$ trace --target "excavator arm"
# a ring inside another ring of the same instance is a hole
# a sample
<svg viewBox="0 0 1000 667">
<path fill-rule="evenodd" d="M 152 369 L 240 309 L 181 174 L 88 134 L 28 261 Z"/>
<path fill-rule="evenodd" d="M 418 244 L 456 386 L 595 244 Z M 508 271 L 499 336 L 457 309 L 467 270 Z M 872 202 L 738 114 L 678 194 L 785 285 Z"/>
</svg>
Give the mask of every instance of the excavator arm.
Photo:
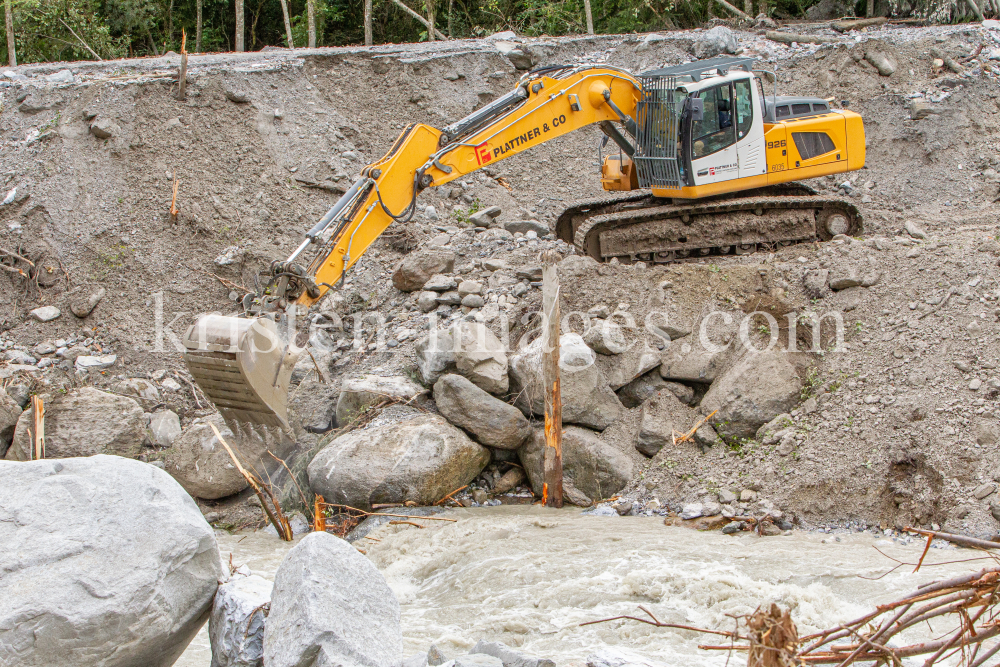
<svg viewBox="0 0 1000 667">
<path fill-rule="evenodd" d="M 640 96 L 640 85 L 631 75 L 611 67 L 588 67 L 547 69 L 527 75 L 513 92 L 441 131 L 421 123 L 407 127 L 384 157 L 363 169 L 361 177 L 308 234 L 298 253 L 317 243 L 320 247 L 306 271 L 316 288 L 303 290 L 296 303 L 308 307 L 339 281 L 393 221 L 408 222 L 414 213 L 417 195 L 426 188 L 444 185 L 477 170 L 590 124 L 621 121 L 633 135 L 635 108 Z"/>
<path fill-rule="evenodd" d="M 525 75 L 513 91 L 441 130 L 419 123 L 406 128 L 383 158 L 367 166 L 348 190 L 309 232 L 303 242 L 287 260 L 272 264 L 272 278 L 266 289 L 243 303 L 256 319 L 207 315 L 190 327 L 184 337 L 187 365 L 205 393 L 229 421 L 288 429 L 287 394 L 291 373 L 301 349 L 294 345 L 292 330 L 281 336 L 275 322 L 282 314 L 297 307 L 308 308 L 339 283 L 373 243 L 394 221 L 405 223 L 412 219 L 420 191 L 439 186 L 580 128 L 595 123 L 630 156 L 635 149 L 613 123 L 620 123 L 631 136 L 636 136 L 635 116 L 642 89 L 638 81 L 626 72 L 610 66 L 548 67 Z M 313 257 L 304 265 L 305 255 Z"/>
</svg>

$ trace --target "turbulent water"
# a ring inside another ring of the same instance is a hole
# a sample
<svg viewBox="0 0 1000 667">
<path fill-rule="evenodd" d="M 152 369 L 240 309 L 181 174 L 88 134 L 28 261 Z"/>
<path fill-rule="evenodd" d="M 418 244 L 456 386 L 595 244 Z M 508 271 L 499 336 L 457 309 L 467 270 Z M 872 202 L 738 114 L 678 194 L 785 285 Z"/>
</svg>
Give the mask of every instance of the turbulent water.
<svg viewBox="0 0 1000 667">
<path fill-rule="evenodd" d="M 763 603 L 776 602 L 790 608 L 802 634 L 858 617 L 880 602 L 903 596 L 928 580 L 971 571 L 978 563 L 926 567 L 914 576 L 911 567 L 902 567 L 874 582 L 860 577 L 879 577 L 896 564 L 873 547 L 897 559 L 916 562 L 923 547 L 919 542 L 903 545 L 873 534 L 831 534 L 799 532 L 783 537 L 730 536 L 665 526 L 657 518 L 588 516 L 575 509 L 555 511 L 532 507 L 501 507 L 454 511 L 445 515 L 457 522 L 419 521 L 426 527 L 384 526 L 359 543 L 384 575 L 401 603 L 406 655 L 426 650 L 434 642 L 448 657 L 466 652 L 481 637 L 554 659 L 560 667 L 580 662 L 597 649 L 613 646 L 670 666 L 725 665 L 726 653 L 699 651 L 698 643 L 716 643 L 711 636 L 623 621 L 580 627 L 582 622 L 636 612 L 643 604 L 662 621 L 731 630 L 734 615 L 747 614 Z M 288 546 L 265 534 L 219 536 L 222 554 L 271 580 Z M 211 659 L 205 629 L 177 664 L 183 667 L 208 667 Z M 933 548 L 926 563 L 936 563 L 974 557 L 972 552 Z M 940 620 L 928 633 L 940 634 L 952 626 Z M 729 664 L 746 664 L 734 658 Z"/>
</svg>

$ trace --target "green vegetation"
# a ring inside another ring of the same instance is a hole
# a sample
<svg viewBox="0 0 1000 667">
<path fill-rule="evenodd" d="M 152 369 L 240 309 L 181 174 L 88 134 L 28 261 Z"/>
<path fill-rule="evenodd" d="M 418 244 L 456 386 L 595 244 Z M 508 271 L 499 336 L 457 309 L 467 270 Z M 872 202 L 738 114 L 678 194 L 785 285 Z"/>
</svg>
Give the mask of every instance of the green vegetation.
<svg viewBox="0 0 1000 667">
<path fill-rule="evenodd" d="M 94 59 L 89 47 L 104 59 L 162 54 L 171 50 L 179 53 L 182 30 L 186 31 L 188 51 L 196 51 L 198 0 L 63 0 L 51 3 L 40 0 L 11 0 L 18 63 L 67 60 Z M 432 6 L 437 30 L 452 38 L 478 37 L 509 29 L 530 36 L 575 34 L 587 32 L 582 0 L 405 0 L 407 5 L 425 17 Z M 725 17 L 729 12 L 711 0 L 592 0 L 594 28 L 598 34 L 641 32 L 699 26 L 710 18 L 710 12 Z M 364 43 L 364 0 L 315 0 L 317 46 L 332 46 Z M 268 45 L 286 46 L 283 17 L 279 0 L 244 0 L 245 49 L 252 52 Z M 422 41 L 427 38 L 427 29 L 389 0 L 373 0 L 372 24 L 374 43 Z M 200 0 L 202 19 L 202 52 L 235 50 L 235 5 L 229 0 Z M 752 4 L 754 15 L 764 7 L 774 18 L 800 18 L 817 0 L 761 0 Z M 294 46 L 306 46 L 308 26 L 306 0 L 288 0 Z M 0 30 L 0 53 L 7 54 L 6 36 Z M 865 4 L 859 1 L 857 9 L 864 16 Z"/>
</svg>

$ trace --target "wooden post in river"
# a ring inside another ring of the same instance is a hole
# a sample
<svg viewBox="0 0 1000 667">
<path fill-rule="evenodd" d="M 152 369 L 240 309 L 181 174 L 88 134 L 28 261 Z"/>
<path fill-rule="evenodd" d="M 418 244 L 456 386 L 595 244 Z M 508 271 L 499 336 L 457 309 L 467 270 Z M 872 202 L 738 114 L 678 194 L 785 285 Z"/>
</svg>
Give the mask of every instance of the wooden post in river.
<svg viewBox="0 0 1000 667">
<path fill-rule="evenodd" d="M 545 435 L 543 501 L 544 506 L 560 508 L 563 503 L 561 443 L 562 427 L 559 360 L 560 356 L 560 333 L 559 284 L 556 266 L 561 257 L 555 250 L 543 251 L 540 257 L 543 268 L 542 304 L 543 308 L 543 355 L 542 359 L 545 388 Z"/>
</svg>

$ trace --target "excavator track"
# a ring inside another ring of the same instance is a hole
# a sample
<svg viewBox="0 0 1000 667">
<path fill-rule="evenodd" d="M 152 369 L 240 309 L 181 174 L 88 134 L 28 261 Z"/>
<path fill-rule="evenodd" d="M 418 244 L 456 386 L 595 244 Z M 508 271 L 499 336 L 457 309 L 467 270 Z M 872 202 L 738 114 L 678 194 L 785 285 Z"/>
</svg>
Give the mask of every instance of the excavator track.
<svg viewBox="0 0 1000 667">
<path fill-rule="evenodd" d="M 557 236 L 599 261 L 669 263 L 715 255 L 742 255 L 797 243 L 829 240 L 837 234 L 856 235 L 863 230 L 863 218 L 856 205 L 839 198 L 822 197 L 800 183 L 704 200 L 676 203 L 644 193 L 583 202 L 566 210 L 557 221 Z"/>
</svg>

